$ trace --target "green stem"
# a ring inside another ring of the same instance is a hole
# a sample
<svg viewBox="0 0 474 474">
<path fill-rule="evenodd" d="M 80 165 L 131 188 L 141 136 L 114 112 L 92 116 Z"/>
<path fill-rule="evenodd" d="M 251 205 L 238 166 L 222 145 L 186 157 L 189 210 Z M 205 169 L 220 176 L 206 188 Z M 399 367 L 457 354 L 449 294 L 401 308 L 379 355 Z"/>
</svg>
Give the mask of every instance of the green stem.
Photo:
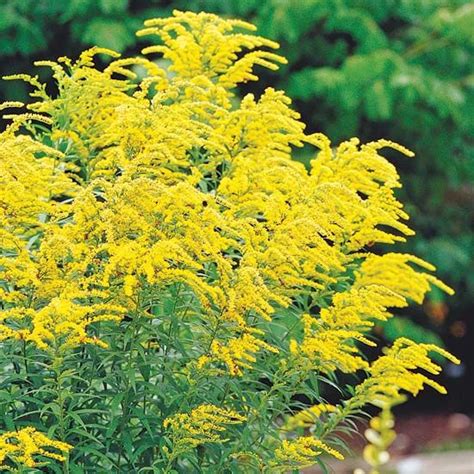
<svg viewBox="0 0 474 474">
<path fill-rule="evenodd" d="M 178 285 L 176 294 L 171 315 L 172 320 L 171 318 L 169 329 L 167 335 L 166 345 L 164 353 L 165 358 L 167 356 L 171 347 L 170 341 L 173 330 L 178 317 L 176 313 L 177 306 L 180 294 L 182 287 L 183 286 L 181 282 Z"/>
<path fill-rule="evenodd" d="M 66 441 L 67 433 L 65 415 L 65 403 L 66 399 L 64 395 L 63 379 L 61 370 L 62 364 L 62 357 L 59 353 L 57 347 L 53 361 L 53 368 L 55 376 L 55 382 L 56 402 L 58 406 L 58 414 L 57 416 L 59 424 L 59 432 L 61 441 Z M 66 452 L 63 464 L 63 470 L 64 474 L 69 474 L 69 456 Z"/>
<path fill-rule="evenodd" d="M 128 353 L 128 356 L 125 375 L 125 381 L 123 389 L 124 397 L 122 401 L 122 418 L 120 424 L 120 434 L 127 428 L 129 415 L 129 402 L 130 379 L 128 375 L 132 367 L 135 342 L 138 332 L 141 307 L 140 298 L 138 297 L 135 310 L 129 327 L 131 331 L 131 338 L 129 344 L 124 344 L 123 353 Z M 120 449 L 117 462 L 117 465 L 120 469 L 120 464 L 124 450 Z M 123 379 L 123 372 L 122 377 Z"/>
<path fill-rule="evenodd" d="M 174 457 L 170 457 L 168 460 L 168 462 L 163 472 L 163 474 L 168 474 L 173 468 L 174 463 L 175 459 Z"/>
<path fill-rule="evenodd" d="M 344 407 L 332 416 L 325 425 L 319 439 L 324 440 L 330 433 L 336 429 L 339 424 L 343 421 L 350 415 L 357 412 L 360 408 L 360 404 L 359 400 L 354 397 L 347 401 L 344 405 Z"/>
<path fill-rule="evenodd" d="M 22 348 L 22 352 L 25 370 L 25 374 L 26 378 L 28 378 L 29 372 L 28 362 L 26 352 L 26 342 L 27 341 L 23 340 Z"/>
</svg>

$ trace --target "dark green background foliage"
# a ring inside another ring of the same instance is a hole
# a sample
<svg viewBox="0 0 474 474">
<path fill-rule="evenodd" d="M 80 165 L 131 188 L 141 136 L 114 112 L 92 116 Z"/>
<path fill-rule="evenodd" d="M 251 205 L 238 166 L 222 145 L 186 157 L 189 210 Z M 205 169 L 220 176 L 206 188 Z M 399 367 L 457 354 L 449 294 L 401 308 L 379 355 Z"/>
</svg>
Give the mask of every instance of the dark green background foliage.
<svg viewBox="0 0 474 474">
<path fill-rule="evenodd" d="M 415 161 L 393 157 L 403 176 L 404 188 L 400 193 L 412 218 L 412 225 L 418 235 L 398 250 L 415 253 L 436 265 L 441 278 L 456 289 L 458 295 L 448 300 L 442 294 L 433 292 L 424 307 L 426 314 L 406 313 L 383 330 L 389 340 L 403 334 L 418 340 L 436 340 L 441 337 L 454 352 L 462 357 L 469 367 L 470 349 L 468 345 L 472 294 L 474 289 L 474 236 L 472 232 L 474 212 L 474 73 L 473 69 L 474 33 L 474 2 L 463 0 L 65 0 L 2 0 L 0 7 L 0 74 L 31 72 L 34 59 L 54 59 L 61 55 L 77 56 L 82 49 L 95 44 L 131 54 L 137 52 L 135 33 L 145 18 L 169 15 L 173 8 L 213 12 L 229 16 L 246 18 L 258 26 L 258 33 L 281 42 L 281 52 L 290 62 L 276 74 L 263 72 L 261 84 L 284 88 L 294 100 L 310 131 L 323 131 L 336 142 L 356 135 L 364 141 L 383 137 L 400 142 L 417 153 Z M 25 99 L 27 92 L 22 83 L 3 82 L 0 99 Z M 307 161 L 309 156 L 304 149 L 299 158 Z M 250 84 L 246 91 L 261 92 Z M 459 404 L 452 408 L 468 408 Z"/>
</svg>

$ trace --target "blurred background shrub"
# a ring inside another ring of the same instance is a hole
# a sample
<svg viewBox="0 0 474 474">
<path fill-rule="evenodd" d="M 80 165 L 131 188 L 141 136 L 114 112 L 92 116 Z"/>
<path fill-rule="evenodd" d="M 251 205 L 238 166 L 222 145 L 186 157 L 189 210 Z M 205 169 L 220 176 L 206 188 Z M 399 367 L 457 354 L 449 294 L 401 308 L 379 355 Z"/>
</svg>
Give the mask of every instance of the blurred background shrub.
<svg viewBox="0 0 474 474">
<path fill-rule="evenodd" d="M 416 153 L 416 160 L 394 159 L 406 185 L 399 193 L 413 219 L 411 225 L 418 235 L 397 250 L 414 253 L 435 264 L 442 279 L 456 289 L 456 296 L 446 300 L 443 293 L 432 291 L 424 306 L 424 313 L 403 314 L 379 330 L 390 341 L 403 334 L 418 341 L 444 343 L 464 360 L 464 367 L 457 371 L 452 370 L 451 409 L 468 411 L 473 397 L 466 392 L 473 369 L 471 347 L 474 277 L 474 150 L 474 75 L 473 66 L 474 34 L 474 2 L 463 0 L 79 0 L 50 1 L 44 0 L 3 0 L 0 4 L 0 73 L 33 72 L 32 61 L 38 59 L 52 59 L 66 54 L 72 58 L 86 47 L 96 44 L 130 54 L 138 53 L 129 49 L 135 42 L 134 34 L 145 18 L 168 15 L 173 8 L 212 12 L 248 19 L 257 25 L 260 34 L 280 41 L 282 54 L 289 59 L 278 75 L 261 72 L 265 79 L 259 83 L 285 89 L 294 100 L 310 131 L 322 131 L 337 142 L 355 135 L 366 141 L 386 137 L 404 144 Z M 22 83 L 15 81 L 2 83 L 0 100 L 22 100 L 28 94 Z M 310 152 L 302 149 L 297 158 L 305 162 L 311 160 Z M 250 84 L 244 92 L 262 92 Z"/>
</svg>

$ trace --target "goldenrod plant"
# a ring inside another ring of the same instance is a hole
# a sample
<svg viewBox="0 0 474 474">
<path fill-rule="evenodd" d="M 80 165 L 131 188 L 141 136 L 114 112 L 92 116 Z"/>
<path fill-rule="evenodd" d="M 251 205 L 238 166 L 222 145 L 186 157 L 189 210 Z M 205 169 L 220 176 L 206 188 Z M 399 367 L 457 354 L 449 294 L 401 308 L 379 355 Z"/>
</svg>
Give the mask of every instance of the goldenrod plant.
<svg viewBox="0 0 474 474">
<path fill-rule="evenodd" d="M 354 138 L 335 147 L 323 134 L 308 134 L 285 93 L 268 88 L 260 97 L 237 98 L 235 87 L 256 79 L 258 66 L 274 70 L 286 60 L 274 52 L 278 44 L 253 34 L 254 26 L 243 21 L 222 19 L 212 14 L 175 11 L 171 18 L 148 20 L 138 35 L 158 40 L 137 58 L 122 58 L 112 50 L 96 47 L 83 52 L 77 60 L 38 61 L 36 65 L 53 69 L 54 91 L 32 75 L 10 76 L 30 83 L 32 101 L 17 113 L 6 114 L 12 122 L 0 136 L 0 299 L 0 407 L 1 419 L 0 458 L 4 470 L 19 472 L 106 473 L 176 473 L 285 472 L 343 457 L 346 450 L 339 434 L 369 405 L 390 404 L 404 393 L 417 395 L 427 384 L 442 393 L 446 390 L 429 376 L 442 370 L 428 355 L 434 351 L 456 363 L 458 359 L 436 346 L 399 339 L 379 357 L 368 361 L 362 348 L 378 344 L 372 329 L 376 321 L 391 319 L 391 309 L 419 303 L 433 286 L 448 293 L 453 291 L 432 275 L 433 266 L 415 256 L 393 253 L 379 254 L 377 244 L 398 242 L 413 234 L 394 191 L 401 186 L 395 167 L 382 155 L 387 146 L 411 157 L 403 146 L 384 140 L 363 144 Z M 291 159 L 293 149 L 304 145 L 315 149 L 310 169 Z M 352 386 L 336 384 L 339 373 L 351 374 Z M 340 388 L 338 400 L 326 400 L 329 386 Z M 96 55 L 112 57 L 106 67 L 96 67 Z M 2 108 L 23 107 L 11 101 Z"/>
</svg>

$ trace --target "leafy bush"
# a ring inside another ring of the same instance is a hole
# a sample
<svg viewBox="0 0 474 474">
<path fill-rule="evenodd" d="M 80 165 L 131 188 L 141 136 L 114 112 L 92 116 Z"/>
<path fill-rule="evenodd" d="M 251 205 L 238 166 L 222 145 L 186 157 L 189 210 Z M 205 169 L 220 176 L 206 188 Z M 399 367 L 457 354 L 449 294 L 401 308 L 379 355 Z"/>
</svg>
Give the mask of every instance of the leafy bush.
<svg viewBox="0 0 474 474">
<path fill-rule="evenodd" d="M 471 111 L 473 107 L 472 41 L 473 3 L 468 0 L 362 0 L 135 0 L 72 0 L 64 2 L 38 2 L 34 0 L 10 0 L 0 5 L 0 71 L 5 75 L 21 70 L 30 71 L 30 60 L 63 55 L 63 50 L 77 56 L 83 47 L 98 45 L 122 51 L 134 52 L 135 44 L 134 33 L 144 17 L 169 15 L 172 7 L 246 17 L 257 25 L 259 33 L 282 43 L 282 53 L 290 60 L 278 76 L 264 74 L 264 84 L 286 89 L 312 130 L 325 132 L 337 142 L 357 135 L 363 141 L 372 141 L 384 136 L 402 142 L 416 153 L 418 159 L 398 165 L 405 185 L 400 197 L 407 203 L 417 234 L 401 251 L 415 253 L 434 263 L 443 279 L 456 289 L 457 298 L 448 305 L 443 293 L 435 290 L 428 295 L 424 314 L 410 314 L 411 324 L 402 326 L 413 336 L 424 334 L 427 342 L 440 337 L 426 330 L 437 331 L 445 340 L 449 327 L 456 334 L 455 326 L 460 324 L 460 335 L 464 334 L 462 318 L 472 312 L 474 238 L 472 232 L 473 161 L 472 136 L 474 129 Z M 21 82 L 4 85 L 5 97 L 24 100 L 28 94 Z M 401 324 L 384 329 L 388 339 Z M 259 94 L 262 90 L 258 83 L 253 87 L 243 88 Z M 297 157 L 306 161 L 310 159 L 310 153 L 299 153 Z"/>
<path fill-rule="evenodd" d="M 26 112 L 8 116 L 13 121 L 2 135 L 0 150 L 1 255 L 0 260 L 0 384 L 0 458 L 3 468 L 21 472 L 46 468 L 47 472 L 282 472 L 320 463 L 323 453 L 340 459 L 345 446 L 340 435 L 369 404 L 383 409 L 383 420 L 407 392 L 415 396 L 426 384 L 445 394 L 445 389 L 427 375 L 442 370 L 428 357 L 431 351 L 458 363 L 457 359 L 439 347 L 400 338 L 371 362 L 364 357 L 361 346 L 378 346 L 372 332 L 375 322 L 390 320 L 390 308 L 405 308 L 411 301 L 420 303 L 432 286 L 449 293 L 453 291 L 430 273 L 434 267 L 417 257 L 402 253 L 377 254 L 369 250 L 376 243 L 394 244 L 414 233 L 404 222 L 407 216 L 393 192 L 401 185 L 396 169 L 380 152 L 386 147 L 411 156 L 405 147 L 383 139 L 362 145 L 354 138 L 333 149 L 325 134 L 308 134 L 285 94 L 268 87 L 258 99 L 250 93 L 240 101 L 234 93 L 238 84 L 256 79 L 255 65 L 274 70 L 286 60 L 272 51 L 278 44 L 250 33 L 254 26 L 239 20 L 223 20 L 214 15 L 175 12 L 173 18 L 148 20 L 139 36 L 159 36 L 158 44 L 144 48 L 144 55 L 159 55 L 158 64 L 143 57 L 119 58 L 119 54 L 104 48 L 87 49 L 77 60 L 37 61 L 36 66 L 52 68 L 54 93 L 35 76 L 21 74 L 8 78 L 25 80 L 33 89 Z M 292 158 L 292 148 L 304 146 L 320 149 L 307 168 Z M 96 55 L 112 56 L 105 68 L 95 67 Z M 327 387 L 339 388 L 338 400 L 328 404 Z M 337 378 L 340 374 L 352 374 L 347 390 Z M 2 108 L 22 107 L 18 102 L 6 102 Z"/>
</svg>

